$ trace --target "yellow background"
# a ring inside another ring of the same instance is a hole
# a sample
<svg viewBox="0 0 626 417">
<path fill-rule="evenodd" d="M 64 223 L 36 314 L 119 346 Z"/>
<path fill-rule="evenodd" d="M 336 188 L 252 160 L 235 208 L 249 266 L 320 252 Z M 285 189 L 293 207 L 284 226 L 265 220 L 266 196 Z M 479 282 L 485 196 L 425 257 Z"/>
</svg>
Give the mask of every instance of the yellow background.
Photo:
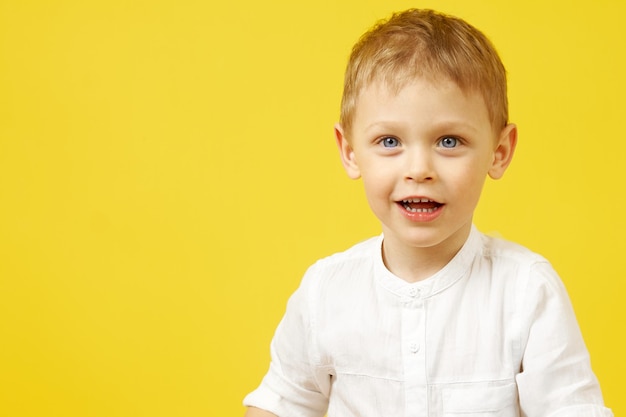
<svg viewBox="0 0 626 417">
<path fill-rule="evenodd" d="M 624 290 L 626 142 L 623 137 L 626 58 L 624 50 L 626 5 L 618 1 L 441 1 L 362 0 L 299 2 L 290 1 L 132 0 L 0 0 L 0 416 L 130 417 L 242 415 L 241 398 L 258 384 L 268 365 L 268 344 L 287 300 L 308 264 L 380 231 L 365 202 L 360 184 L 346 179 L 336 154 L 331 127 L 337 118 L 344 65 L 352 44 L 367 27 L 392 11 L 416 6 L 434 8 L 461 16 L 483 30 L 495 42 L 510 73 L 511 119 L 519 124 L 520 142 L 516 158 L 502 182 L 489 182 L 475 219 L 478 227 L 524 244 L 550 258 L 568 287 L 609 406 L 619 415 L 626 412 L 624 349 Z"/>
</svg>

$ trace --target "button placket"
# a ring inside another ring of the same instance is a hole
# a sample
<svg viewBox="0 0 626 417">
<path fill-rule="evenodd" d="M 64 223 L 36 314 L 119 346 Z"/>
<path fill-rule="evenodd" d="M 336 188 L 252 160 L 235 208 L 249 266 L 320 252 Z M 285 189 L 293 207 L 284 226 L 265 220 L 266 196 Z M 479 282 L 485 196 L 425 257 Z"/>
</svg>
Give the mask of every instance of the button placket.
<svg viewBox="0 0 626 417">
<path fill-rule="evenodd" d="M 417 413 L 426 407 L 428 392 L 426 381 L 425 349 L 423 343 L 425 331 L 425 316 L 424 289 L 419 285 L 405 287 L 401 297 L 403 305 L 402 312 L 402 352 L 405 381 L 405 398 L 407 410 L 413 410 Z M 420 414 L 409 413 L 406 415 L 412 417 Z"/>
</svg>

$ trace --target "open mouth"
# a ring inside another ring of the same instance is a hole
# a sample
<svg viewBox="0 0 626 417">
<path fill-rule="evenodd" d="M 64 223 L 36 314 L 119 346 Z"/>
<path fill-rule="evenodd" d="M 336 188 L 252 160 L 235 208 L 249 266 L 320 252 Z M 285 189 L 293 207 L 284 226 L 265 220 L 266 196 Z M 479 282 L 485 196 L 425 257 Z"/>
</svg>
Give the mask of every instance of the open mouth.
<svg viewBox="0 0 626 417">
<path fill-rule="evenodd" d="M 439 209 L 443 204 L 437 202 L 433 200 L 426 198 L 415 198 L 411 199 L 407 199 L 399 201 L 399 204 L 403 206 L 405 210 L 406 210 L 412 213 L 432 213 Z"/>
</svg>

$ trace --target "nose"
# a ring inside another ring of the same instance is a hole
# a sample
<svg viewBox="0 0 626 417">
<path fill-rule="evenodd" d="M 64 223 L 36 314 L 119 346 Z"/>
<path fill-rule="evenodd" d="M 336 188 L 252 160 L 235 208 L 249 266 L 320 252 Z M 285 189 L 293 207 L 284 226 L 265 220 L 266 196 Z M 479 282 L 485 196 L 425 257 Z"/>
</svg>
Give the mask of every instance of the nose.
<svg viewBox="0 0 626 417">
<path fill-rule="evenodd" d="M 420 182 L 426 182 L 434 180 L 436 178 L 434 166 L 431 152 L 427 149 L 419 148 L 421 149 L 413 149 L 409 152 L 406 153 L 407 158 L 405 172 L 405 179 L 409 181 Z"/>
</svg>

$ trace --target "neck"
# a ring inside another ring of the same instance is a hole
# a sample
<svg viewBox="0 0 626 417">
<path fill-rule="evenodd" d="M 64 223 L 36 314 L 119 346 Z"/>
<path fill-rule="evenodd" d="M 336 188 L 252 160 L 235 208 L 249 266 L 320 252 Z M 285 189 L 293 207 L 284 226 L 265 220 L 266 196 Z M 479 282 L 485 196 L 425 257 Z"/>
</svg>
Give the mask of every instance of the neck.
<svg viewBox="0 0 626 417">
<path fill-rule="evenodd" d="M 447 240 L 436 245 L 427 247 L 422 247 L 410 246 L 400 242 L 385 238 L 383 242 L 382 254 L 385 266 L 395 275 L 406 281 L 411 283 L 421 281 L 435 274 L 451 261 L 465 243 L 469 235 L 471 229 L 471 225 L 466 232 L 451 237 Z"/>
</svg>

